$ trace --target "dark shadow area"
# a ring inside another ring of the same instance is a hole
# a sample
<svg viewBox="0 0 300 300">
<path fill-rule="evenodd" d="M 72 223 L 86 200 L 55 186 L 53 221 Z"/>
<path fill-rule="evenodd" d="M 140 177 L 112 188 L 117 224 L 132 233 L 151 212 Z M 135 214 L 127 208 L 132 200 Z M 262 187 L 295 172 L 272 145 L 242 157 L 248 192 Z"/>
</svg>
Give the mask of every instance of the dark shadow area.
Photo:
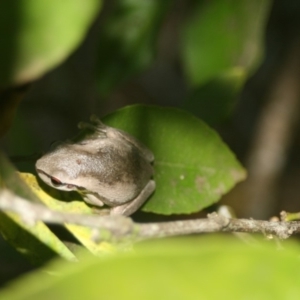
<svg viewBox="0 0 300 300">
<path fill-rule="evenodd" d="M 15 0 L 9 1 L 1 1 L 0 4 L 0 67 L 0 89 L 6 87 L 11 84 L 12 79 L 14 74 L 14 67 L 17 51 L 19 32 L 21 24 L 21 15 L 20 10 L 22 9 L 20 1 Z"/>
<path fill-rule="evenodd" d="M 4 286 L 8 282 L 13 279 L 35 269 L 27 260 L 4 240 L 2 238 L 0 234 L 0 287 Z"/>
</svg>

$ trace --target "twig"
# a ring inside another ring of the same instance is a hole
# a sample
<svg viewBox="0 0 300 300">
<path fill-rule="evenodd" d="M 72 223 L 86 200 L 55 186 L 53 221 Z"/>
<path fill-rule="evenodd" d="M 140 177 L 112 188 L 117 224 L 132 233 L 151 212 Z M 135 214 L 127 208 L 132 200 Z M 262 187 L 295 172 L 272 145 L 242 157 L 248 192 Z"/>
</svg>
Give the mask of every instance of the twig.
<svg viewBox="0 0 300 300">
<path fill-rule="evenodd" d="M 130 218 L 127 218 L 123 216 L 101 216 L 82 214 L 64 213 L 52 210 L 41 204 L 30 202 L 30 201 L 15 195 L 7 190 L 2 190 L 0 193 L 0 210 L 15 213 L 21 217 L 23 221 L 30 225 L 34 225 L 38 221 L 42 221 L 51 224 L 63 224 L 68 223 L 95 228 L 107 230 L 116 236 L 125 237 L 127 233 L 131 233 L 135 231 L 135 225 Z"/>
<path fill-rule="evenodd" d="M 80 214 L 73 214 L 58 212 L 50 209 L 40 204 L 30 202 L 27 200 L 17 196 L 6 190 L 0 191 L 0 209 L 7 212 L 12 212 L 17 214 L 25 221 L 31 225 L 38 221 L 42 221 L 48 223 L 61 224 L 70 223 L 85 226 L 96 229 L 109 231 L 113 239 L 132 238 L 133 241 L 179 235 L 185 235 L 199 233 L 226 232 L 241 232 L 270 234 L 276 236 L 281 239 L 286 239 L 291 235 L 300 232 L 300 222 L 271 221 L 240 219 L 233 219 L 218 215 L 217 213 L 209 214 L 207 219 L 200 219 L 143 224 L 139 223 L 134 223 L 130 218 L 122 216 L 95 216 Z"/>
<path fill-rule="evenodd" d="M 232 219 L 224 217 L 215 213 L 207 216 L 209 217 L 206 219 L 202 219 L 179 221 L 161 223 L 143 224 L 139 224 L 140 230 L 139 235 L 144 238 L 161 237 L 190 234 L 195 233 L 229 232 L 236 232 L 259 233 L 274 235 L 281 239 L 286 239 L 292 234 L 300 232 L 300 222 L 278 222 L 258 220 L 238 219 Z"/>
</svg>

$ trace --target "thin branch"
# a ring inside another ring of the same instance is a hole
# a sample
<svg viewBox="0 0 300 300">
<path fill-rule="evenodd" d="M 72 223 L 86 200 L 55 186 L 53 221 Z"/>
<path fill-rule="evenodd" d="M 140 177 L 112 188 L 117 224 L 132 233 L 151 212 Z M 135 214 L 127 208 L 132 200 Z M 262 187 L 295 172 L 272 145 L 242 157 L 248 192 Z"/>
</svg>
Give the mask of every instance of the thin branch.
<svg viewBox="0 0 300 300">
<path fill-rule="evenodd" d="M 226 232 L 236 232 L 261 233 L 269 235 L 274 235 L 281 239 L 286 239 L 291 235 L 300 232 L 300 222 L 296 221 L 291 222 L 279 221 L 247 220 L 249 219 L 233 219 L 213 213 L 208 215 L 208 218 L 202 219 L 189 220 L 142 224 L 133 222 L 130 218 L 122 216 L 96 216 L 80 214 L 74 214 L 64 213 L 52 210 L 41 204 L 31 202 L 15 195 L 7 190 L 0 191 L 0 210 L 16 213 L 27 223 L 32 224 L 38 221 L 42 221 L 46 223 L 61 224 L 70 223 L 89 227 L 95 229 L 104 230 L 108 230 L 114 239 L 119 239 L 131 237 L 134 240 L 140 240 L 199 233 Z"/>
<path fill-rule="evenodd" d="M 135 225 L 130 218 L 127 218 L 123 216 L 102 216 L 82 214 L 64 213 L 52 210 L 41 204 L 31 202 L 14 194 L 7 190 L 2 190 L 0 193 L 0 210 L 16 213 L 26 223 L 33 226 L 37 221 L 42 221 L 49 224 L 63 224 L 67 223 L 107 230 L 111 232 L 114 235 L 124 237 L 129 233 L 131 234 L 135 229 Z"/>
<path fill-rule="evenodd" d="M 159 223 L 143 224 L 139 224 L 140 230 L 139 235 L 144 238 L 161 237 L 180 235 L 185 235 L 195 233 L 229 232 L 263 233 L 269 235 L 274 235 L 281 239 L 286 239 L 291 235 L 300 232 L 300 222 L 265 221 L 261 220 L 235 219 L 226 218 L 215 213 L 208 215 L 208 219 L 202 219 L 179 221 Z"/>
</svg>

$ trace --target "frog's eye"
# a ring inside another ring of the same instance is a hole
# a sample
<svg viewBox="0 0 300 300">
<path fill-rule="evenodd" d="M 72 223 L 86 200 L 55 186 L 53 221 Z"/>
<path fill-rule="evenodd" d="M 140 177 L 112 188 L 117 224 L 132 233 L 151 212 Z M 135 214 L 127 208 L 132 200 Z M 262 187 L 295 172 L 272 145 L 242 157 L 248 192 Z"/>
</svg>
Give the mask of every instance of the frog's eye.
<svg viewBox="0 0 300 300">
<path fill-rule="evenodd" d="M 51 177 L 51 183 L 55 186 L 60 186 L 64 184 L 58 179 L 54 177 Z"/>
</svg>

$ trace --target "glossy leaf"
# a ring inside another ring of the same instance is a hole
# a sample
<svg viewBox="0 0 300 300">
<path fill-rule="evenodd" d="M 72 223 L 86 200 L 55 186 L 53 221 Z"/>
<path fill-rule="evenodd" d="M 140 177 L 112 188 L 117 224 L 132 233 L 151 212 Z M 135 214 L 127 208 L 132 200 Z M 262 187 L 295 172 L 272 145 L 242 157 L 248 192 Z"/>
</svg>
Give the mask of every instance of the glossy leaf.
<svg viewBox="0 0 300 300">
<path fill-rule="evenodd" d="M 24 255 L 34 264 L 43 264 L 57 255 L 59 255 L 68 260 L 74 260 L 76 259 L 74 255 L 52 232 L 44 223 L 38 222 L 34 225 L 28 224 L 18 216 L 12 213 L 0 212 L 0 230 L 1 234 L 13 247 Z M 40 201 L 30 190 L 23 180 L 19 176 L 16 171 L 2 153 L 0 153 L 0 182 L 1 184 L 0 188 L 7 188 L 18 195 L 31 201 L 39 203 Z"/>
<path fill-rule="evenodd" d="M 206 83 L 215 77 L 219 76 L 233 68 L 241 68 L 245 73 L 249 74 L 258 64 L 263 52 L 263 40 L 264 30 L 270 8 L 271 0 L 238 0 L 220 1 L 214 0 L 212 1 L 200 1 L 196 2 L 193 16 L 187 20 L 182 36 L 183 40 L 182 47 L 183 60 L 184 66 L 190 82 L 193 87 Z"/>
<path fill-rule="evenodd" d="M 59 64 L 75 49 L 84 37 L 95 16 L 99 12 L 100 0 L 48 0 L 44 1 L 34 0 L 10 0 L 10 1 L 0 1 L 0 37 L 1 41 L 0 54 L 0 86 L 11 84 L 19 84 L 26 83 L 35 79 Z"/>
<path fill-rule="evenodd" d="M 120 110 L 104 118 L 103 121 L 108 125 L 125 130 L 140 140 L 153 151 L 155 158 L 154 166 L 155 172 L 154 178 L 157 186 L 156 190 L 150 199 L 143 207 L 143 211 L 165 214 L 175 214 L 196 212 L 216 202 L 238 182 L 245 178 L 245 171 L 228 147 L 223 143 L 218 134 L 199 119 L 188 113 L 177 109 L 151 106 L 133 105 Z"/>
<path fill-rule="evenodd" d="M 172 299 L 298 299 L 300 290 L 297 280 L 300 276 L 299 259 L 298 261 L 299 247 L 293 244 L 287 244 L 285 250 L 279 251 L 269 245 L 261 245 L 253 248 L 229 238 L 188 238 L 147 243 L 135 252 L 114 256 L 106 256 L 101 259 L 96 257 L 83 257 L 78 264 L 68 264 L 58 261 L 54 264 L 47 266 L 46 270 L 51 270 L 55 275 L 49 275 L 44 272 L 38 271 L 22 279 L 7 287 L 0 295 L 1 299 L 22 300 L 52 299 L 58 296 L 67 299 Z"/>
</svg>

